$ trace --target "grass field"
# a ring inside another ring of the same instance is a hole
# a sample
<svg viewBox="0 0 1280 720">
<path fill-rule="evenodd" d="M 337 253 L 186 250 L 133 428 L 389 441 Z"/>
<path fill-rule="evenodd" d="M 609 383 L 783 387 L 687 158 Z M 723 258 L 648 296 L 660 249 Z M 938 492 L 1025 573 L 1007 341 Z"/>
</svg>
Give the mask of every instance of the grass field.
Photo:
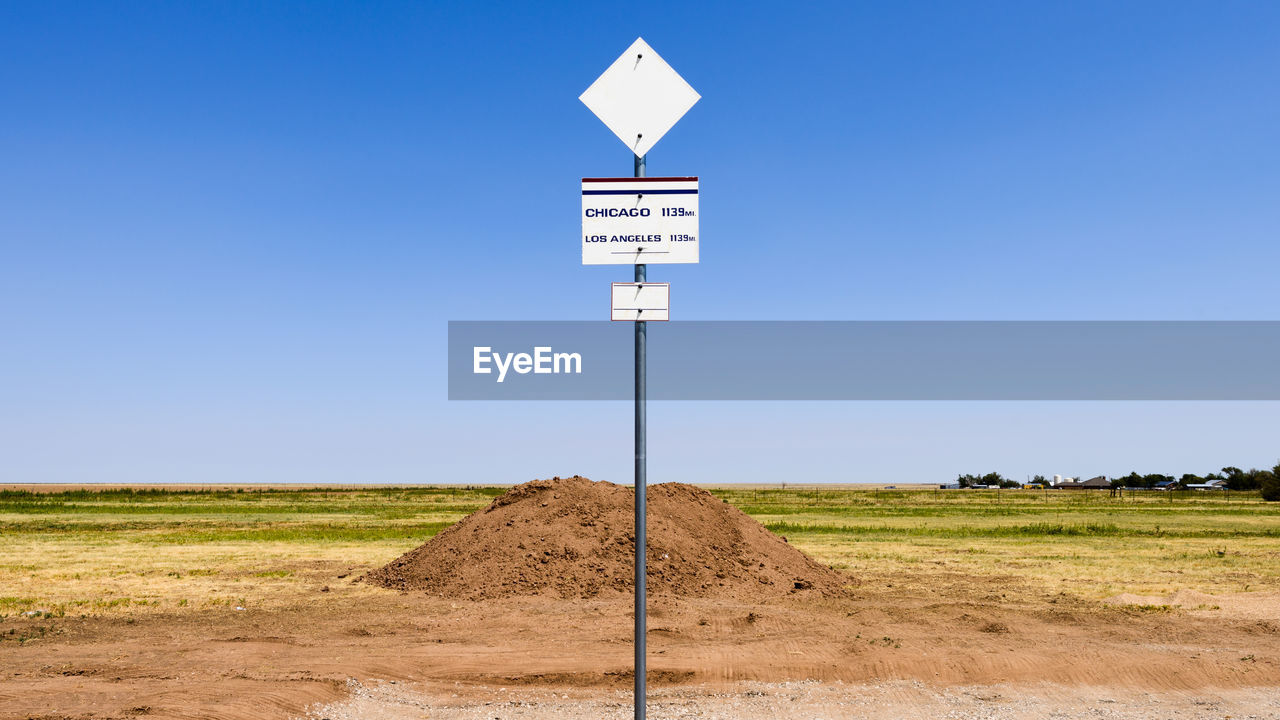
<svg viewBox="0 0 1280 720">
<path fill-rule="evenodd" d="M 720 492 L 723 497 L 819 559 L 863 577 L 893 576 L 909 566 L 913 573 L 959 572 L 982 576 L 1007 575 L 1025 587 L 1097 599 L 1125 592 L 1145 595 L 1164 594 L 1187 588 L 1207 593 L 1251 591 L 1280 588 L 1280 504 L 1263 502 L 1257 494 L 1139 492 L 1113 498 L 1108 491 L 864 491 L 839 493 L 803 491 Z"/>
<path fill-rule="evenodd" d="M 354 575 L 393 559 L 502 493 L 504 488 L 424 488 L 179 490 L 78 490 L 50 493 L 0 491 L 0 616 L 36 612 L 55 616 L 125 614 L 216 606 L 282 607 L 312 597 L 335 565 L 349 565 Z M 1097 599 L 1121 593 L 1158 594 L 1190 589 L 1210 593 L 1280 589 L 1280 504 L 1262 502 L 1256 494 L 1186 493 L 1131 493 L 1120 499 L 1093 492 L 718 488 L 713 491 L 821 561 L 849 571 L 865 582 L 889 582 L 903 574 L 925 583 L 949 573 L 1010 577 L 1011 587 Z M 343 593 L 362 593 L 364 586 L 346 586 Z"/>
</svg>

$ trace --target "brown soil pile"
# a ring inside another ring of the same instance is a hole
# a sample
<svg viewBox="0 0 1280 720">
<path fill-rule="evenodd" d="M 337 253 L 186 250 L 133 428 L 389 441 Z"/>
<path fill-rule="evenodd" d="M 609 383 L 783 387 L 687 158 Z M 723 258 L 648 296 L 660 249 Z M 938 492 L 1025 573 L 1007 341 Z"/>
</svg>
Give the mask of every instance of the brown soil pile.
<svg viewBox="0 0 1280 720">
<path fill-rule="evenodd" d="M 365 576 L 365 581 L 394 589 L 421 590 L 434 595 L 473 599 L 531 595 L 554 595 L 565 598 L 587 598 L 631 592 L 634 583 L 633 492 L 630 487 L 576 477 L 523 483 L 397 560 Z M 691 597 L 718 597 L 748 602 L 794 593 L 840 594 L 849 579 L 809 558 L 736 508 L 695 487 L 674 483 L 648 486 L 647 588 L 651 594 Z"/>
</svg>

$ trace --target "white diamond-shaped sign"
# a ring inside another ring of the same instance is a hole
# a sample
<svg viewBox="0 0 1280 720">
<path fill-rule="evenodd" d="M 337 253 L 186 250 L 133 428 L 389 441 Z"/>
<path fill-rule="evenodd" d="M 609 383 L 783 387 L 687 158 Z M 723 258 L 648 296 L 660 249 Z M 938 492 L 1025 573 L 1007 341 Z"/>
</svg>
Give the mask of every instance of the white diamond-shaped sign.
<svg viewBox="0 0 1280 720">
<path fill-rule="evenodd" d="M 643 157 L 700 98 L 698 93 L 642 39 L 638 38 L 579 98 L 612 132 L 638 156 Z"/>
</svg>

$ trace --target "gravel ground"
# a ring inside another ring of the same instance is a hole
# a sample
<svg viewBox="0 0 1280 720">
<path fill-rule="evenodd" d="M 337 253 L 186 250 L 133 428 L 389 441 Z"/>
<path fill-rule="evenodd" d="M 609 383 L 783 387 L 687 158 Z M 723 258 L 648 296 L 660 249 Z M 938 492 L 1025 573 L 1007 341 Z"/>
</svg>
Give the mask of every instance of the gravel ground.
<svg viewBox="0 0 1280 720">
<path fill-rule="evenodd" d="M 859 685 L 794 681 L 790 683 L 744 683 L 722 688 L 703 686 L 661 688 L 650 693 L 648 717 L 654 720 L 743 720 L 789 718 L 800 720 L 830 720 L 853 718 L 872 720 L 1010 720 L 1023 718 L 1113 720 L 1280 720 L 1280 689 L 1255 688 L 1152 693 L 1137 690 L 1043 684 L 1032 686 L 958 686 L 935 688 L 919 682 L 893 682 Z M 485 688 L 461 685 L 455 688 L 415 686 L 391 682 L 361 683 L 351 680 L 348 700 L 314 708 L 304 717 L 308 720 L 393 720 L 429 718 L 433 720 L 520 720 L 524 719 L 625 720 L 632 718 L 630 691 L 578 689 Z"/>
</svg>

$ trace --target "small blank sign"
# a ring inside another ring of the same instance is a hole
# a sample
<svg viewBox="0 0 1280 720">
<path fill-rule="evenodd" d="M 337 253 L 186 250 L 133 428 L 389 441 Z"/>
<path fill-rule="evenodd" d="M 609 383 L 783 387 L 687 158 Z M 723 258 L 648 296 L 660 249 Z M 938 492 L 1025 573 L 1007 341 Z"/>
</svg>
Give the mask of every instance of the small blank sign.
<svg viewBox="0 0 1280 720">
<path fill-rule="evenodd" d="M 611 321 L 669 321 L 670 283 L 612 283 Z"/>
</svg>

